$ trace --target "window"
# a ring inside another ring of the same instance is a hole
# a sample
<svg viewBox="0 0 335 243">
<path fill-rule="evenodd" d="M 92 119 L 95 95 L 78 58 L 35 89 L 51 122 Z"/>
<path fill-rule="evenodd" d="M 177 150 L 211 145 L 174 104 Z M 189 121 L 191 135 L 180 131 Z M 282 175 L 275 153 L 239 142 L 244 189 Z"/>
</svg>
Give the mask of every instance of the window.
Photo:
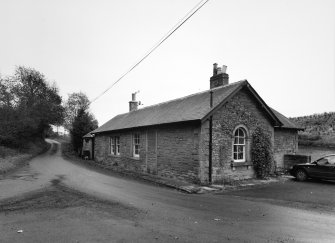
<svg viewBox="0 0 335 243">
<path fill-rule="evenodd" d="M 114 155 L 115 153 L 115 141 L 114 137 L 110 137 L 110 154 Z"/>
<path fill-rule="evenodd" d="M 118 137 L 115 137 L 115 149 L 116 155 L 120 155 L 120 137 L 116 136 Z"/>
<path fill-rule="evenodd" d="M 116 136 L 117 137 L 110 137 L 110 154 L 113 155 L 120 155 L 120 137 Z"/>
<path fill-rule="evenodd" d="M 334 166 L 335 164 L 335 156 L 327 156 L 323 158 L 322 158 L 318 160 L 317 159 L 317 164 L 320 165 Z"/>
<path fill-rule="evenodd" d="M 244 129 L 240 127 L 241 128 L 236 129 L 234 134 L 233 151 L 233 158 L 234 162 L 245 162 L 246 160 L 246 133 Z"/>
<path fill-rule="evenodd" d="M 137 133 L 136 132 L 133 136 L 133 156 L 135 157 L 139 157 L 140 147 L 140 135 Z"/>
<path fill-rule="evenodd" d="M 335 156 L 329 156 L 328 159 L 329 164 L 334 165 L 335 165 Z"/>
</svg>

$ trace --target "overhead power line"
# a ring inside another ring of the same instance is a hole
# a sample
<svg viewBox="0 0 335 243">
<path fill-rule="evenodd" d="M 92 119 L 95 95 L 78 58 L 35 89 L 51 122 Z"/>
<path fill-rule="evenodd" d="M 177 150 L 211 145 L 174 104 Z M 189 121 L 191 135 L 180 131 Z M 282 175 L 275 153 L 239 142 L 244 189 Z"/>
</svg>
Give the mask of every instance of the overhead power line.
<svg viewBox="0 0 335 243">
<path fill-rule="evenodd" d="M 142 58 L 133 65 L 122 75 L 113 83 L 105 90 L 95 98 L 94 99 L 90 101 L 89 105 L 93 103 L 107 92 L 115 85 L 134 69 L 142 62 L 153 52 L 165 41 L 175 32 L 188 20 L 206 4 L 209 0 L 202 0 L 189 11 L 177 24 L 160 39 Z"/>
</svg>

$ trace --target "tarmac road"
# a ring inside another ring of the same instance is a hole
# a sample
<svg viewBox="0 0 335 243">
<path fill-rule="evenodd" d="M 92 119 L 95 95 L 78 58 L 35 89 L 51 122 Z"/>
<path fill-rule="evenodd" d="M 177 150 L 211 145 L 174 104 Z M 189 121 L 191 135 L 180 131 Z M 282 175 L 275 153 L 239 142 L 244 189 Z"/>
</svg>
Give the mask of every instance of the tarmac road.
<svg viewBox="0 0 335 243">
<path fill-rule="evenodd" d="M 57 142 L 49 140 L 52 146 L 48 153 L 40 156 L 31 161 L 30 165 L 19 170 L 15 173 L 0 179 L 0 242 L 179 242 L 335 242 L 335 215 L 333 209 L 325 210 L 313 209 L 299 206 L 294 203 L 272 203 L 281 199 L 273 196 L 272 202 L 251 199 L 254 194 L 244 191 L 248 195 L 219 194 L 185 194 L 177 191 L 143 182 L 105 174 L 89 169 L 63 159 L 60 152 L 60 146 Z M 20 228 L 24 229 L 23 233 L 16 233 Z M 259 189 L 254 195 L 261 194 Z"/>
</svg>

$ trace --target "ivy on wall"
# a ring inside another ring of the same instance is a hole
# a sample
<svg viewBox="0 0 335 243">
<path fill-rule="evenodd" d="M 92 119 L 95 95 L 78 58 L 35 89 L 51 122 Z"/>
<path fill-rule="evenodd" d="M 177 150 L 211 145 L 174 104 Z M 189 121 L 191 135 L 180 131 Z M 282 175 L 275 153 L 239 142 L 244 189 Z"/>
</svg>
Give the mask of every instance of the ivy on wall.
<svg viewBox="0 0 335 243">
<path fill-rule="evenodd" d="M 251 141 L 251 157 L 252 161 L 257 158 L 256 153 L 259 153 L 260 158 L 265 153 L 268 160 L 268 165 L 265 166 L 265 176 L 270 172 L 273 161 L 273 155 L 271 139 L 271 133 L 268 129 L 267 125 L 260 119 L 257 116 L 250 108 L 248 105 L 246 105 L 238 99 L 232 99 L 231 101 L 224 105 L 224 112 L 220 113 L 219 117 L 215 117 L 214 121 L 219 125 L 214 127 L 219 127 L 219 134 L 223 134 L 217 138 L 222 137 L 219 142 L 227 149 L 220 149 L 220 153 L 224 159 L 225 158 L 231 157 L 231 152 L 233 137 L 234 136 L 233 132 L 235 128 L 239 125 L 244 125 L 248 130 L 250 135 Z M 257 170 L 259 170 L 258 163 L 254 163 L 254 167 L 256 171 L 257 176 L 259 177 Z M 266 141 L 266 145 L 261 145 L 260 142 L 258 144 L 259 139 Z M 220 166 L 228 166 L 228 164 L 221 164 L 220 162 Z M 261 168 L 266 163 L 261 162 Z M 266 148 L 267 150 L 266 152 L 262 151 Z"/>
<path fill-rule="evenodd" d="M 225 136 L 228 136 L 229 138 L 233 138 L 233 131 L 236 127 L 238 125 L 244 125 L 248 127 L 248 128 L 257 127 L 263 125 L 254 115 L 250 110 L 241 103 L 236 100 L 231 100 L 231 102 L 227 103 L 225 106 L 224 118 L 220 120 L 220 128 L 221 132 L 223 132 Z"/>
<path fill-rule="evenodd" d="M 273 152 L 272 147 L 271 138 L 268 133 L 267 133 L 262 129 L 258 126 L 254 131 L 252 135 L 252 139 L 251 154 L 252 160 L 256 174 L 257 177 L 262 179 L 268 177 L 271 171 L 271 169 L 273 162 Z"/>
</svg>

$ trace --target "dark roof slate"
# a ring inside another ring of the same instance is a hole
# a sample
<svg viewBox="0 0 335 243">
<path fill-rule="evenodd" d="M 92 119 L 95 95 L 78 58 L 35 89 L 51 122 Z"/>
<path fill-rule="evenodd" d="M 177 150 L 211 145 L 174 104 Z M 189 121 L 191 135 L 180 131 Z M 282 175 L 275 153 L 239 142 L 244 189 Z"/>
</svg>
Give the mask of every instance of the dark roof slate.
<svg viewBox="0 0 335 243">
<path fill-rule="evenodd" d="M 113 118 L 92 132 L 94 133 L 139 127 L 187 121 L 200 120 L 210 112 L 210 90 L 191 95 L 155 105 L 146 107 L 138 110 L 118 115 Z M 225 86 L 212 89 L 213 93 L 213 108 L 221 102 L 241 86 L 248 82 L 244 80 L 237 82 Z"/>
<path fill-rule="evenodd" d="M 82 137 L 84 138 L 93 138 L 93 134 L 92 136 L 91 132 L 87 133 L 87 134 Z"/>
<path fill-rule="evenodd" d="M 295 129 L 300 130 L 304 130 L 304 129 L 297 126 L 294 122 L 290 120 L 286 117 L 277 111 L 272 108 L 271 109 L 275 115 L 276 115 L 283 125 L 281 126 L 282 128 Z"/>
<path fill-rule="evenodd" d="M 217 106 L 231 96 L 234 92 L 239 90 L 243 86 L 247 85 L 250 86 L 246 80 L 242 80 L 231 84 L 209 90 L 173 100 L 150 106 L 134 111 L 118 115 L 113 118 L 92 132 L 90 133 L 98 133 L 117 130 L 149 126 L 188 121 L 201 120 L 213 110 L 210 107 L 210 91 L 213 91 L 213 107 Z M 271 108 L 269 108 L 274 114 L 276 119 L 282 123 L 287 128 L 293 128 L 298 129 L 296 125 L 290 121 L 283 115 Z"/>
</svg>

